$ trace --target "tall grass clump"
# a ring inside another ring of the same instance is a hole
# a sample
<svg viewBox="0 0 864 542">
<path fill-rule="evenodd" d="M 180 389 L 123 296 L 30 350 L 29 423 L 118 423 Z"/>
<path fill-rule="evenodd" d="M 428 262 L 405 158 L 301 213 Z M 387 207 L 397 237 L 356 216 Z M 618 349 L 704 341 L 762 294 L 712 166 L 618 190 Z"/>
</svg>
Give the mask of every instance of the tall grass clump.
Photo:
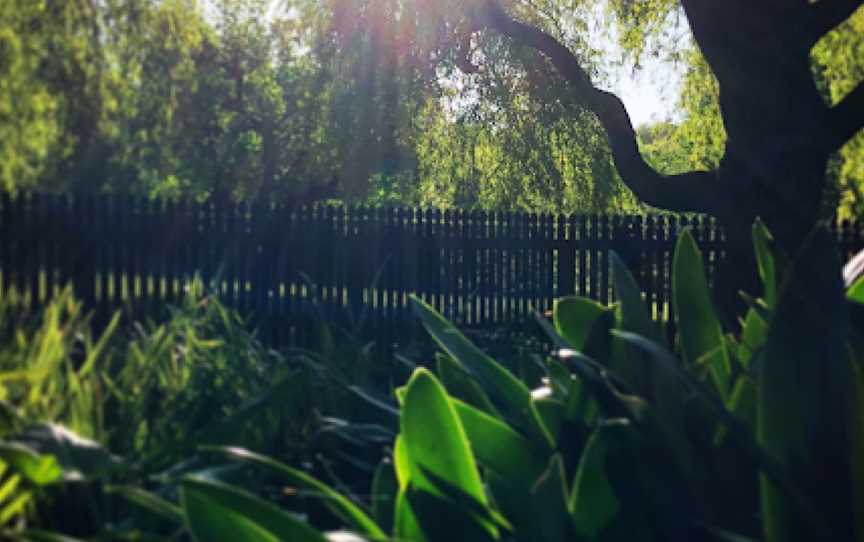
<svg viewBox="0 0 864 542">
<path fill-rule="evenodd" d="M 21 527 L 32 523 L 82 532 L 103 528 L 115 514 L 111 501 L 104 498 L 104 487 L 90 481 L 130 483 L 144 487 L 153 484 L 153 476 L 179 470 L 202 465 L 195 448 L 201 444 L 247 442 L 267 452 L 289 457 L 301 451 L 313 430 L 312 397 L 304 392 L 307 373 L 278 353 L 263 347 L 236 313 L 223 306 L 216 298 L 196 294 L 197 288 L 161 322 L 125 322 L 118 312 L 99 335 L 93 335 L 90 317 L 68 288 L 37 312 L 12 291 L 0 299 L 0 437 L 0 524 Z M 74 494 L 79 498 L 78 507 L 70 496 Z"/>
</svg>

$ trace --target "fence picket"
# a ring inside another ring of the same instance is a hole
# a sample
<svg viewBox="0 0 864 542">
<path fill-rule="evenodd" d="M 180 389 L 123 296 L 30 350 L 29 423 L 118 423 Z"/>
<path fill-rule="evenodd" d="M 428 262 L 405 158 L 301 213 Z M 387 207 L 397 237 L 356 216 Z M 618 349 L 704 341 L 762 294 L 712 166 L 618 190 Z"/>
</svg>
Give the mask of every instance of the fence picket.
<svg viewBox="0 0 864 542">
<path fill-rule="evenodd" d="M 704 217 L 647 216 L 561 216 L 477 211 L 308 206 L 282 204 L 252 207 L 223 200 L 166 202 L 120 196 L 22 194 L 15 198 L 3 194 L 0 205 L 0 295 L 14 286 L 38 304 L 71 281 L 79 298 L 102 314 L 127 306 L 136 314 L 163 315 L 165 302 L 179 303 L 190 280 L 197 272 L 210 292 L 221 296 L 226 303 L 257 314 L 263 336 L 280 343 L 310 340 L 311 327 L 301 322 L 310 317 L 313 301 L 330 318 L 341 318 L 348 307 L 356 318 L 364 308 L 390 344 L 401 341 L 416 328 L 406 298 L 413 292 L 460 325 L 475 326 L 511 322 L 529 315 L 529 311 L 550 309 L 555 296 L 579 294 L 607 303 L 613 294 L 609 255 L 612 249 L 632 268 L 656 319 L 667 320 L 672 316 L 670 293 L 672 253 L 678 232 L 689 226 L 699 243 L 711 284 L 724 254 L 725 240 L 716 220 Z M 832 228 L 846 259 L 863 245 L 860 225 L 844 222 Z M 315 287 L 301 279 L 301 273 L 309 276 Z"/>
</svg>

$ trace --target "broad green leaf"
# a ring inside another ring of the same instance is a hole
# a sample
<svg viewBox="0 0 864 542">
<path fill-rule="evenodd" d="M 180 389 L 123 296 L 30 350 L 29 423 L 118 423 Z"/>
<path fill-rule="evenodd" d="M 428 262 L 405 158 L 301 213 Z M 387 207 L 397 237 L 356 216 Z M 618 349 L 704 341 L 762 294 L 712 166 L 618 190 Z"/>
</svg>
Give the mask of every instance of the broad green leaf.
<svg viewBox="0 0 864 542">
<path fill-rule="evenodd" d="M 533 484 L 545 466 L 542 452 L 526 438 L 501 421 L 463 402 L 454 399 L 452 400 L 467 435 L 471 448 L 480 464 L 496 472 L 501 476 L 519 482 L 520 487 L 526 490 Z"/>
<path fill-rule="evenodd" d="M 11 467 L 30 483 L 39 486 L 43 486 L 58 482 L 63 479 L 64 472 L 54 456 L 49 454 L 40 454 L 23 444 L 11 442 L 1 442 L 0 447 L 0 459 Z"/>
<path fill-rule="evenodd" d="M 217 540 L 229 540 L 233 542 L 276 542 L 288 540 L 302 542 L 322 542 L 326 540 L 323 534 L 315 530 L 296 517 L 272 504 L 246 492 L 229 485 L 203 477 L 190 476 L 183 479 L 181 486 L 181 501 L 189 529 L 196 541 L 209 542 Z"/>
<path fill-rule="evenodd" d="M 576 532 L 581 539 L 594 539 L 615 520 L 619 510 L 620 504 L 607 474 L 607 456 L 612 443 L 608 433 L 622 430 L 617 425 L 598 427 L 589 439 L 576 472 L 570 497 L 569 508 Z"/>
<path fill-rule="evenodd" d="M 573 379 L 565 408 L 565 420 L 574 423 L 580 423 L 587 426 L 592 425 L 597 415 L 598 408 L 596 402 L 592 397 L 580 379 Z"/>
<path fill-rule="evenodd" d="M 704 355 L 719 348 L 721 354 L 714 359 L 709 369 L 718 393 L 725 399 L 729 392 L 729 381 L 731 369 L 721 327 L 714 310 L 705 275 L 701 254 L 689 230 L 685 230 L 680 234 L 676 247 L 673 262 L 673 298 L 682 351 L 685 361 L 691 365 Z"/>
<path fill-rule="evenodd" d="M 683 398 L 667 370 L 652 365 L 643 352 L 617 339 L 613 343 L 613 357 L 612 368 L 630 387 L 636 395 L 653 398 L 658 412 L 668 423 L 680 431 L 684 425 Z M 616 329 L 632 332 L 647 337 L 661 345 L 665 345 L 666 339 L 656 323 L 652 321 L 646 305 L 642 300 L 640 289 L 634 278 L 623 262 L 613 253 L 611 258 L 616 295 L 620 303 L 620 308 L 617 312 Z"/>
<path fill-rule="evenodd" d="M 500 414 L 481 387 L 466 371 L 463 366 L 450 357 L 437 352 L 436 357 L 437 374 L 449 394 L 493 416 L 500 417 Z"/>
<path fill-rule="evenodd" d="M 426 539 L 420 528 L 408 497 L 408 486 L 400 487 L 396 502 L 394 524 L 394 534 L 396 540 L 400 540 L 416 542 L 424 542 Z"/>
<path fill-rule="evenodd" d="M 776 303 L 777 296 L 776 272 L 774 259 L 770 246 L 773 239 L 762 221 L 758 218 L 752 229 L 752 235 L 756 256 L 757 264 L 759 275 L 763 285 L 763 296 L 769 309 L 773 309 Z"/>
<path fill-rule="evenodd" d="M 750 429 L 729 412 L 724 404 L 709 389 L 682 367 L 680 361 L 671 353 L 661 346 L 646 338 L 629 332 L 615 331 L 616 336 L 646 351 L 654 360 L 668 369 L 670 373 L 676 376 L 680 384 L 688 394 L 692 395 L 704 403 L 715 417 L 717 422 L 724 424 L 738 440 L 740 445 L 761 462 L 762 466 L 776 475 L 780 475 L 764 455 L 753 437 Z"/>
<path fill-rule="evenodd" d="M 478 520 L 490 526 L 500 527 L 508 531 L 512 530 L 512 526 L 509 521 L 494 509 L 484 505 L 463 491 L 446 480 L 439 477 L 424 469 L 424 473 L 435 486 L 445 500 L 459 509 L 472 515 Z"/>
<path fill-rule="evenodd" d="M 394 389 L 394 394 L 400 407 L 404 404 L 405 393 L 407 388 L 406 386 L 401 386 Z"/>
<path fill-rule="evenodd" d="M 408 382 L 400 422 L 405 454 L 409 463 L 410 481 L 418 490 L 436 492 L 435 485 L 430 482 L 422 472 L 427 471 L 459 488 L 482 504 L 488 504 L 465 430 L 453 404 L 440 383 L 430 371 L 419 367 Z"/>
<path fill-rule="evenodd" d="M 537 398 L 532 399 L 532 406 L 537 412 L 545 431 L 550 435 L 550 439 L 553 443 L 557 443 L 561 425 L 565 415 L 565 404 L 558 400 L 551 397 Z"/>
<path fill-rule="evenodd" d="M 129 501 L 166 519 L 178 523 L 183 523 L 184 519 L 183 511 L 181 507 L 158 496 L 153 493 L 138 487 L 126 485 L 110 485 L 105 487 L 107 492 L 120 495 Z"/>
<path fill-rule="evenodd" d="M 854 283 L 849 287 L 846 293 L 848 298 L 855 301 L 859 303 L 864 303 L 864 276 L 862 276 Z"/>
<path fill-rule="evenodd" d="M 601 304 L 592 300 L 581 297 L 565 297 L 555 300 L 553 307 L 553 320 L 556 331 L 576 350 L 584 351 L 596 321 L 609 310 Z"/>
<path fill-rule="evenodd" d="M 86 376 L 93 368 L 107 346 L 109 341 L 113 336 L 120 322 L 122 313 L 118 310 L 114 315 L 97 342 L 93 347 L 89 348 L 87 357 L 78 372 L 79 377 Z"/>
<path fill-rule="evenodd" d="M 456 499 L 409 485 L 406 492 L 406 498 L 417 520 L 425 538 L 431 541 L 443 541 L 456 539 L 482 542 L 498 540 L 497 532 L 489 527 L 487 522 L 463 507 L 459 499 Z"/>
<path fill-rule="evenodd" d="M 202 447 L 202 450 L 222 453 L 232 458 L 267 468 L 277 473 L 288 480 L 305 488 L 315 491 L 329 509 L 343 521 L 360 532 L 375 538 L 386 538 L 385 534 L 370 516 L 345 496 L 306 473 L 271 458 L 237 447 Z"/>
<path fill-rule="evenodd" d="M 401 435 L 397 435 L 394 444 L 393 454 L 394 466 L 395 471 L 400 490 L 405 490 L 412 477 L 413 464 L 408 456 L 408 451 L 405 444 L 405 438 Z"/>
<path fill-rule="evenodd" d="M 762 348 L 767 337 L 768 329 L 767 323 L 755 309 L 749 309 L 742 325 L 741 338 L 739 349 L 738 356 L 746 368 L 750 366 L 750 361 L 755 353 Z"/>
<path fill-rule="evenodd" d="M 551 542 L 570 540 L 574 538 L 574 531 L 568 503 L 569 499 L 565 479 L 563 460 L 559 454 L 554 454 L 551 459 L 548 467 L 531 490 L 531 497 L 540 528 L 536 539 Z"/>
<path fill-rule="evenodd" d="M 551 358 L 547 364 L 547 375 L 554 397 L 561 399 L 566 401 L 572 386 L 573 376 L 561 360 L 556 358 Z"/>
<path fill-rule="evenodd" d="M 539 435 L 543 433 L 530 405 L 530 389 L 506 369 L 475 346 L 444 318 L 421 300 L 412 296 L 411 301 L 414 310 L 433 339 L 454 359 L 469 371 L 499 403 L 505 414 L 518 423 L 523 430 Z"/>
<path fill-rule="evenodd" d="M 648 308 L 642 299 L 641 291 L 635 279 L 625 264 L 613 251 L 610 255 L 612 265 L 615 294 L 621 306 L 621 316 L 620 329 L 633 332 L 652 339 L 662 344 L 665 340 L 650 316 Z"/>
<path fill-rule="evenodd" d="M 745 423 L 751 428 L 755 430 L 756 426 L 758 403 L 757 389 L 753 381 L 748 377 L 743 376 L 738 378 L 732 392 L 729 402 L 729 408 L 734 415 Z"/>
<path fill-rule="evenodd" d="M 840 262 L 832 241 L 824 231 L 817 230 L 805 243 L 788 272 L 780 293 L 765 346 L 759 377 L 758 439 L 762 446 L 786 468 L 797 475 L 808 489 L 815 509 L 805 510 L 777 487 L 774 481 L 763 476 L 761 483 L 764 533 L 767 540 L 800 540 L 827 535 L 828 524 L 832 533 L 848 539 L 851 529 L 848 518 L 829 517 L 842 508 L 829 504 L 836 498 L 846 500 L 842 491 L 851 473 L 843 470 L 843 461 L 834 461 L 814 471 L 813 466 L 820 457 L 845 457 L 849 449 L 839 449 L 846 419 L 848 395 L 845 391 L 850 378 L 847 365 L 843 363 L 843 340 L 847 322 Z"/>
<path fill-rule="evenodd" d="M 553 326 L 544 318 L 536 318 L 537 323 L 558 348 L 569 350 L 563 360 L 578 378 L 581 392 L 586 392 L 591 395 L 599 408 L 609 417 L 619 417 L 627 415 L 628 409 L 621 401 L 612 386 L 623 386 L 622 382 L 609 372 L 607 368 L 585 355 L 572 349 L 572 345 L 557 333 Z M 568 420 L 573 420 L 572 416 L 580 406 L 589 406 L 582 402 L 582 394 L 575 396 L 571 393 L 565 413 Z"/>
</svg>

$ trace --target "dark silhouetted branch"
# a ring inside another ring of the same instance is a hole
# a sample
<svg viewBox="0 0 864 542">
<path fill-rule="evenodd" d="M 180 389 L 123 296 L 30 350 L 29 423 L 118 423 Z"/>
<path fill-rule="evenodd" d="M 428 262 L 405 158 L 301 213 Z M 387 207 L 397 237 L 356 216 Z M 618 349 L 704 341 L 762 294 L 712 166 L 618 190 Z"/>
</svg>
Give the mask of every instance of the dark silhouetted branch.
<svg viewBox="0 0 864 542">
<path fill-rule="evenodd" d="M 571 85 L 578 103 L 595 114 L 606 132 L 616 168 L 625 183 L 641 201 L 649 205 L 669 210 L 703 212 L 716 215 L 725 214 L 728 197 L 719 187 L 715 172 L 692 172 L 664 177 L 647 164 L 639 151 L 635 133 L 629 116 L 622 101 L 615 94 L 596 88 L 592 83 L 589 76 L 572 53 L 552 36 L 536 28 L 512 19 L 495 0 L 487 0 L 482 8 L 475 12 L 476 28 L 489 28 L 509 37 L 518 43 L 537 50 L 546 56 L 565 80 Z"/>
<path fill-rule="evenodd" d="M 853 137 L 864 127 L 864 83 L 860 84 L 838 104 L 828 111 L 830 122 L 828 126 L 828 141 L 829 149 L 834 150 L 838 149 Z"/>
</svg>

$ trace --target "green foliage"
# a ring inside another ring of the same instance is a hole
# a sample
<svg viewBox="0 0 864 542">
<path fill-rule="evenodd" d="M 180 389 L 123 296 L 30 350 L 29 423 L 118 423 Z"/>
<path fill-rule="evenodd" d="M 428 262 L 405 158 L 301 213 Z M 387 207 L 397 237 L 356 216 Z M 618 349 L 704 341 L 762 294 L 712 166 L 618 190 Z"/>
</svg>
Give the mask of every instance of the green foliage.
<svg viewBox="0 0 864 542">
<path fill-rule="evenodd" d="M 864 37 L 864 9 L 858 9 L 852 16 L 836 28 L 821 38 L 811 52 L 811 64 L 817 85 L 826 103 L 833 105 L 837 103 L 864 80 Z M 830 202 L 838 206 L 839 219 L 849 219 L 862 216 L 864 209 L 864 135 L 860 130 L 857 135 L 848 141 L 841 149 L 832 164 L 830 174 L 836 178 L 835 201 Z"/>
<path fill-rule="evenodd" d="M 712 170 L 718 167 L 725 150 L 726 134 L 721 117 L 718 84 L 702 54 L 685 40 L 670 40 L 662 35 L 669 27 L 661 23 L 671 12 L 673 2 L 662 1 L 647 2 L 613 2 L 622 6 L 616 9 L 625 30 L 622 35 L 625 50 L 637 57 L 643 52 L 644 44 L 657 42 L 662 46 L 673 48 L 665 53 L 684 61 L 686 69 L 678 103 L 683 119 L 679 122 L 666 121 L 639 127 L 637 131 L 641 150 L 649 163 L 662 173 L 671 174 L 694 170 Z M 821 38 L 811 52 L 811 65 L 815 82 L 827 104 L 835 105 L 864 80 L 864 38 L 864 10 L 859 9 L 847 20 Z M 831 162 L 828 173 L 832 180 L 826 198 L 826 214 L 836 214 L 841 219 L 852 219 L 864 213 L 862 186 L 864 181 L 864 136 L 860 133 L 845 144 Z"/>
<path fill-rule="evenodd" d="M 574 348 L 547 360 L 544 382 L 520 382 L 507 369 L 481 351 L 429 307 L 414 299 L 414 310 L 446 354 L 438 357 L 438 376 L 420 367 L 399 391 L 399 430 L 391 456 L 380 465 L 371 488 L 371 506 L 299 469 L 238 447 L 203 448 L 273 475 L 320 500 L 338 523 L 358 533 L 319 531 L 275 503 L 251 494 L 233 467 L 210 468 L 182 479 L 180 504 L 128 486 L 114 490 L 203 541 L 228 532 L 234 539 L 371 540 L 447 540 L 467 535 L 471 540 L 652 540 L 731 539 L 806 540 L 839 533 L 847 540 L 864 540 L 855 512 L 862 504 L 862 350 L 861 328 L 849 324 L 861 318 L 863 306 L 843 292 L 836 253 L 825 234 L 817 231 L 785 271 L 775 270 L 770 238 L 759 223 L 753 230 L 764 288 L 776 301 L 755 300 L 739 334 L 720 334 L 697 247 L 687 232 L 679 240 L 674 259 L 674 285 L 679 321 L 680 358 L 670 352 L 639 299 L 633 278 L 618 260 L 615 264 L 615 287 L 621 303 L 608 310 L 579 299 L 560 300 L 555 306 L 551 339 Z M 56 483 L 69 467 L 6 441 L 0 452 L 11 469 L 28 479 Z M 637 363 L 639 371 L 617 370 Z M 589 351 L 608 356 L 591 359 Z"/>
<path fill-rule="evenodd" d="M 13 192 L 22 189 L 129 192 L 163 198 L 188 196 L 301 202 L 336 200 L 377 204 L 575 212 L 634 209 L 636 204 L 616 175 L 600 125 L 574 103 L 568 89 L 545 59 L 494 36 L 482 35 L 472 49 L 485 49 L 487 69 L 469 75 L 461 71 L 466 50 L 458 35 L 466 13 L 464 4 L 449 10 L 440 2 L 366 0 L 358 2 L 289 0 L 274 10 L 266 0 L 220 0 L 204 3 L 195 0 L 145 1 L 124 0 L 50 8 L 48 3 L 14 1 L 0 17 L 0 136 L 0 186 Z M 597 54 L 573 28 L 584 28 L 592 13 L 588 6 L 546 1 L 515 7 L 524 19 L 553 33 L 592 66 Z M 444 38 L 434 20 L 447 20 L 455 34 Z"/>
<path fill-rule="evenodd" d="M 692 49 L 685 54 L 687 65 L 678 105 L 684 116 L 683 120 L 677 123 L 666 121 L 640 126 L 637 131 L 641 152 L 652 166 L 664 174 L 675 174 L 695 170 L 712 170 L 717 168 L 725 151 L 726 133 L 720 114 L 718 83 L 706 61 L 698 50 Z"/>
<path fill-rule="evenodd" d="M 144 473 L 155 473 L 187 461 L 198 443 L 218 444 L 240 438 L 270 452 L 295 452 L 307 444 L 315 421 L 302 411 L 311 407 L 304 389 L 307 379 L 305 373 L 287 365 L 284 358 L 266 350 L 247 330 L 244 322 L 214 299 L 193 294 L 201 289 L 198 284 L 181 307 L 174 308 L 165 323 L 120 327 L 120 315 L 116 314 L 100 337 L 92 337 L 89 318 L 67 288 L 37 314 L 30 314 L 29 305 L 12 290 L 0 299 L 0 404 L 2 411 L 0 458 L 0 517 L 4 526 L 39 517 L 43 527 L 53 525 L 54 495 L 68 486 L 85 488 L 90 481 L 135 480 Z M 101 515 L 110 513 L 104 502 L 87 493 L 93 513 L 74 521 L 102 523 Z M 118 491 L 136 502 L 159 502 L 156 496 L 129 488 Z"/>
<path fill-rule="evenodd" d="M 826 232 L 816 231 L 790 263 L 774 250 L 770 234 L 757 222 L 752 234 L 765 298 L 754 299 L 738 330 L 723 330 L 716 315 L 700 253 L 689 231 L 680 235 L 673 259 L 673 293 L 677 316 L 677 353 L 671 353 L 656 322 L 651 321 L 633 276 L 618 258 L 612 258 L 617 303 L 607 308 L 577 297 L 556 301 L 552 323 L 538 319 L 560 350 L 542 363 L 543 377 L 521 380 L 420 300 L 412 299 L 413 309 L 440 349 L 435 370 L 416 368 L 405 386 L 395 390 L 398 408 L 360 389 L 353 390 L 393 421 L 392 445 L 370 485 L 345 484 L 333 469 L 326 471 L 333 483 L 324 482 L 305 465 L 295 466 L 273 459 L 285 455 L 298 462 L 300 456 L 278 441 L 291 419 L 309 424 L 302 402 L 305 378 L 269 358 L 237 319 L 214 299 L 193 297 L 164 324 L 140 332 L 122 349 L 107 336 L 93 341 L 68 291 L 46 310 L 36 329 L 25 325 L 12 296 L 0 303 L 0 328 L 11 339 L 2 348 L 3 433 L 0 442 L 0 513 L 10 538 L 52 540 L 52 529 L 116 539 L 121 536 L 205 540 L 226 536 L 239 540 L 450 540 L 457 536 L 475 540 L 694 540 L 716 536 L 729 539 L 808 540 L 836 536 L 846 540 L 864 540 L 861 521 L 864 429 L 864 306 L 857 300 L 858 284 L 844 292 L 836 250 Z M 95 512 L 95 524 L 69 523 L 70 491 Z M 110 515 L 106 493 L 129 502 L 119 522 Z M 158 414 L 146 398 L 159 397 Z M 99 400 L 79 394 L 85 388 Z"/>
</svg>

